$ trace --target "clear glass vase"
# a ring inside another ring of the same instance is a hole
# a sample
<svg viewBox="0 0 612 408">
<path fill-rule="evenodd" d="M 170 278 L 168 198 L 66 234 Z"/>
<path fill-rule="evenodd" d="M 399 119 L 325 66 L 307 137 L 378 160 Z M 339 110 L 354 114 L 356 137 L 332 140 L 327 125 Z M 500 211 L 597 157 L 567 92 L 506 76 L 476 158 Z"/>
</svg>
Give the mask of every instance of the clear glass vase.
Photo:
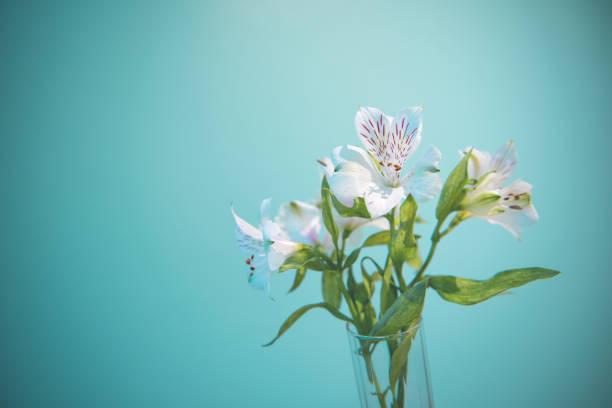
<svg viewBox="0 0 612 408">
<path fill-rule="evenodd" d="M 383 337 L 372 337 L 360 335 L 347 323 L 347 332 L 360 401 L 362 408 L 427 408 L 434 407 L 427 360 L 422 320 L 418 324 L 406 331 L 394 335 Z"/>
</svg>

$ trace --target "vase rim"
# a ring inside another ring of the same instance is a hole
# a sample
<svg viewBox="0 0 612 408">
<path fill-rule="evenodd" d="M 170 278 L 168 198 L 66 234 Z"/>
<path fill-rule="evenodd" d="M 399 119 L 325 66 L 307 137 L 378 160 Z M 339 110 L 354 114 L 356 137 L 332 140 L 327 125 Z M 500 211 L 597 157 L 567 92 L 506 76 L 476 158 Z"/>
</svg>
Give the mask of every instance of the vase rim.
<svg viewBox="0 0 612 408">
<path fill-rule="evenodd" d="M 385 336 L 374 336 L 360 335 L 354 330 L 354 326 L 350 323 L 346 322 L 346 329 L 349 334 L 354 337 L 362 340 L 377 341 L 387 340 L 400 337 L 404 337 L 410 334 L 414 334 L 422 327 L 424 318 L 420 317 L 417 323 L 409 329 L 401 332 Z"/>
</svg>

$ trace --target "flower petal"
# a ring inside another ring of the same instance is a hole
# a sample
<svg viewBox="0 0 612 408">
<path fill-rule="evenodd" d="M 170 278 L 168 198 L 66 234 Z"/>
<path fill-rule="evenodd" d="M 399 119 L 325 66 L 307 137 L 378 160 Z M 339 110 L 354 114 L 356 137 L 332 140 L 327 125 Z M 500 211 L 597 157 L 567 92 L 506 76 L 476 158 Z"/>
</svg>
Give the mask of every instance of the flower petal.
<svg viewBox="0 0 612 408">
<path fill-rule="evenodd" d="M 318 243 L 318 238 L 321 227 L 321 211 L 315 206 L 298 200 L 281 205 L 276 221 L 282 229 L 288 233 L 290 241 L 301 242 L 313 245 Z"/>
<path fill-rule="evenodd" d="M 407 158 L 411 156 L 420 144 L 422 127 L 422 107 L 403 108 L 392 121 L 389 136 L 388 144 L 390 148 L 393 162 L 403 166 Z"/>
<path fill-rule="evenodd" d="M 319 167 L 319 174 L 321 179 L 325 176 L 329 177 L 333 174 L 334 170 L 334 166 L 331 159 L 329 157 L 325 157 L 321 159 L 317 159 L 317 162 L 323 167 Z"/>
<path fill-rule="evenodd" d="M 376 184 L 373 180 L 379 176 L 372 172 L 371 168 L 368 168 L 357 162 L 351 161 L 344 161 L 337 165 L 335 173 L 328 180 L 331 190 L 338 199 L 344 204 L 352 207 L 354 198 L 359 197 L 364 197 L 367 191 L 376 188 Z"/>
<path fill-rule="evenodd" d="M 421 158 L 416 163 L 411 171 L 406 177 L 403 182 L 405 189 L 415 197 L 415 200 L 422 202 L 433 198 L 441 191 L 442 182 L 438 174 L 438 166 L 441 159 L 441 154 L 439 150 L 433 146 L 429 146 Z"/>
<path fill-rule="evenodd" d="M 236 234 L 239 247 L 250 254 L 264 253 L 263 244 L 263 236 L 262 232 L 238 216 L 235 212 L 232 205 L 231 210 L 237 225 Z"/>
<path fill-rule="evenodd" d="M 537 213 L 533 205 L 529 205 L 521 210 L 507 209 L 502 213 L 496 215 L 480 217 L 491 223 L 500 225 L 513 234 L 516 238 L 520 240 L 523 227 L 530 225 L 536 222 L 538 218 Z"/>
<path fill-rule="evenodd" d="M 385 160 L 385 153 L 388 140 L 388 134 L 391 124 L 392 118 L 387 116 L 381 111 L 375 108 L 369 107 L 361 107 L 355 117 L 355 126 L 358 136 L 366 148 L 378 162 Z"/>
<path fill-rule="evenodd" d="M 492 157 L 488 152 L 483 152 L 473 149 L 471 159 L 468 165 L 468 175 L 470 178 L 479 179 L 486 174 L 490 172 L 495 171 L 499 186 L 503 185 L 510 177 L 517 163 L 517 154 L 512 140 L 501 147 Z M 471 149 L 466 148 L 465 153 Z"/>
<path fill-rule="evenodd" d="M 485 174 L 491 171 L 491 158 L 489 152 L 482 152 L 478 150 L 471 147 L 467 147 L 460 153 L 463 157 L 467 152 L 471 151 L 471 156 L 468 162 L 468 178 L 478 180 Z"/>
<path fill-rule="evenodd" d="M 285 261 L 287 258 L 302 247 L 302 245 L 297 243 L 285 240 L 278 239 L 271 245 L 267 253 L 268 263 L 269 268 L 273 271 L 278 269 Z"/>
<path fill-rule="evenodd" d="M 482 218 L 493 224 L 498 224 L 504 227 L 519 239 L 523 227 L 537 222 L 539 217 L 535 208 L 531 202 L 531 195 L 532 185 L 522 180 L 518 179 L 508 186 L 500 190 L 500 194 L 502 197 L 499 202 L 503 210 L 500 214 L 483 217 Z"/>
<path fill-rule="evenodd" d="M 378 109 L 367 107 L 359 110 L 356 115 L 355 120 L 356 131 L 363 144 L 377 162 L 385 176 L 392 181 L 398 181 L 403 166 L 407 158 L 411 156 L 418 146 L 420 142 L 422 126 L 422 107 L 407 108 L 402 110 L 395 119 L 385 115 Z"/>
<path fill-rule="evenodd" d="M 337 166 L 345 162 L 353 162 L 357 163 L 367 169 L 372 171 L 377 170 L 374 165 L 371 158 L 368 153 L 359 147 L 352 145 L 348 145 L 344 146 L 337 146 L 333 151 L 333 163 Z"/>
<path fill-rule="evenodd" d="M 246 268 L 247 278 L 251 287 L 263 290 L 266 296 L 270 297 L 270 283 L 271 271 L 268 267 L 268 263 L 264 254 L 261 254 L 254 257 Z"/>
<path fill-rule="evenodd" d="M 404 185 L 406 190 L 413 195 L 416 201 L 420 202 L 424 202 L 432 199 L 440 193 L 442 187 L 442 183 L 441 179 L 437 173 L 423 172 L 407 179 Z"/>
<path fill-rule="evenodd" d="M 270 243 L 270 241 L 275 241 L 281 239 L 286 240 L 290 239 L 288 233 L 281 228 L 278 223 L 275 222 L 268 219 L 264 219 L 262 223 L 262 229 L 264 241 L 264 247 Z"/>
<path fill-rule="evenodd" d="M 270 208 L 271 198 L 267 198 L 262 201 L 260 208 L 260 222 L 264 222 L 262 221 L 270 218 Z"/>
<path fill-rule="evenodd" d="M 510 178 L 517 162 L 517 153 L 513 141 L 510 141 L 502 146 L 494 155 L 491 164 L 497 175 L 503 184 Z"/>
<path fill-rule="evenodd" d="M 412 169 L 411 173 L 414 174 L 422 172 L 431 172 L 436 173 L 439 171 L 438 167 L 441 160 L 441 154 L 439 150 L 434 146 L 430 145 L 421 157 L 415 164 Z"/>
<path fill-rule="evenodd" d="M 337 222 L 340 232 L 347 228 L 350 228 L 352 232 L 346 242 L 345 249 L 347 253 L 360 246 L 363 236 L 363 228 L 372 227 L 384 230 L 389 230 L 389 223 L 387 219 L 383 217 L 379 217 L 374 219 L 368 219 L 356 217 L 350 217 L 346 218 L 339 218 Z"/>
<path fill-rule="evenodd" d="M 396 188 L 379 185 L 374 185 L 366 194 L 364 198 L 369 212 L 372 218 L 380 217 L 388 213 L 392 209 L 401 203 L 407 196 L 407 192 L 403 186 L 397 187 Z"/>
</svg>

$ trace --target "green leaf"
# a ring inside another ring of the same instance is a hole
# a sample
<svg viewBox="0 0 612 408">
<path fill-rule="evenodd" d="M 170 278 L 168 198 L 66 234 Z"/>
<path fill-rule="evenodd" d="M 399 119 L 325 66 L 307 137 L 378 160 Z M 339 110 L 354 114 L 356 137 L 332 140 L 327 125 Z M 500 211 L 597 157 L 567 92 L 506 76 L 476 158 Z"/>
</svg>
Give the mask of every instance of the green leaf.
<svg viewBox="0 0 612 408">
<path fill-rule="evenodd" d="M 364 335 L 368 333 L 372 328 L 376 322 L 376 312 L 372 303 L 368 301 L 365 305 L 360 303 L 358 305 L 360 316 L 362 322 L 361 326 L 362 326 Z"/>
<path fill-rule="evenodd" d="M 361 268 L 363 283 L 366 290 L 370 299 L 371 299 L 374 293 L 375 289 L 374 282 L 382 279 L 384 272 L 375 260 L 368 256 L 362 258 L 361 264 Z M 374 265 L 377 269 L 377 272 L 373 273 L 372 275 L 368 274 L 364 264 L 365 260 L 370 260 Z"/>
<path fill-rule="evenodd" d="M 303 315 L 308 311 L 315 308 L 323 308 L 329 311 L 331 314 L 340 319 L 348 322 L 353 323 L 352 319 L 344 315 L 337 310 L 332 306 L 324 302 L 320 303 L 312 304 L 304 306 L 297 310 L 287 318 L 280 328 L 275 338 L 271 341 L 262 347 L 267 347 L 273 344 L 284 333 Z"/>
<path fill-rule="evenodd" d="M 427 222 L 426 220 L 421 217 L 417 215 L 415 218 L 415 223 L 424 224 L 428 223 Z"/>
<path fill-rule="evenodd" d="M 390 241 L 390 231 L 384 230 L 379 232 L 375 233 L 368 237 L 362 245 L 362 247 L 368 247 L 380 245 L 388 245 Z"/>
<path fill-rule="evenodd" d="M 439 201 L 436 210 L 436 216 L 439 221 L 443 222 L 449 214 L 455 210 L 465 193 L 464 188 L 468 179 L 468 174 L 467 170 L 468 166 L 468 162 L 471 155 L 471 150 L 463 158 L 450 174 L 445 182 L 441 192 Z"/>
<path fill-rule="evenodd" d="M 336 198 L 334 194 L 330 191 L 329 191 L 332 202 L 334 207 L 339 214 L 343 217 L 354 217 L 365 218 L 369 219 L 371 216 L 367 208 L 365 201 L 363 197 L 358 197 L 354 198 L 353 207 L 346 206 Z"/>
<path fill-rule="evenodd" d="M 279 272 L 283 272 L 288 270 L 304 268 L 317 271 L 322 271 L 324 267 L 323 261 L 317 251 L 311 247 L 306 246 L 292 254 L 279 268 Z"/>
<path fill-rule="evenodd" d="M 559 271 L 537 267 L 526 268 L 507 270 L 499 273 L 487 280 L 481 281 L 455 277 L 453 276 L 429 276 L 429 285 L 438 292 L 441 297 L 448 301 L 464 305 L 473 305 L 488 299 L 501 293 L 509 289 L 519 287 L 535 280 L 551 278 L 559 274 Z"/>
<path fill-rule="evenodd" d="M 417 209 L 417 205 L 412 195 L 409 195 L 400 206 L 400 216 L 399 225 L 391 240 L 390 255 L 394 267 L 397 272 L 401 273 L 403 264 L 407 259 L 413 256 L 416 249 L 416 241 L 413 234 L 414 223 Z"/>
<path fill-rule="evenodd" d="M 358 257 L 360 252 L 361 248 L 357 248 L 349 254 L 349 255 L 346 259 L 342 268 L 343 270 L 349 268 L 354 264 Z"/>
<path fill-rule="evenodd" d="M 419 318 L 423 307 L 427 285 L 427 279 L 418 282 L 413 288 L 409 289 L 396 299 L 392 305 L 377 322 L 370 334 L 372 336 L 384 336 L 397 333 L 400 330 L 409 326 L 414 320 Z"/>
<path fill-rule="evenodd" d="M 420 269 L 422 265 L 422 259 L 419 253 L 417 248 L 415 246 L 414 250 L 409 255 L 406 260 L 406 263 L 412 268 L 416 270 Z"/>
<path fill-rule="evenodd" d="M 335 246 L 337 247 L 338 239 L 338 228 L 333 218 L 330 195 L 331 195 L 328 182 L 324 175 L 322 182 L 321 193 L 321 203 L 322 213 L 324 224 L 327 230 L 331 236 Z"/>
<path fill-rule="evenodd" d="M 395 385 L 398 379 L 403 367 L 406 365 L 408 356 L 412 343 L 412 336 L 409 332 L 402 340 L 397 348 L 393 352 L 391 359 L 390 370 L 390 385 L 392 389 Z"/>
<path fill-rule="evenodd" d="M 369 290 L 366 278 L 363 283 L 358 283 L 353 276 L 353 271 L 351 267 L 348 272 L 348 291 L 356 307 L 358 315 L 358 324 L 356 325 L 359 333 L 364 335 L 368 333 L 371 329 L 376 320 L 376 312 L 370 300 L 371 298 L 371 293 Z"/>
<path fill-rule="evenodd" d="M 394 283 L 392 273 L 393 269 L 392 263 L 389 258 L 387 262 L 385 269 L 382 275 L 382 281 L 380 301 L 381 306 L 380 311 L 381 317 L 388 310 L 396 299 L 397 295 L 395 290 L 391 284 Z"/>
<path fill-rule="evenodd" d="M 300 268 L 296 270 L 294 281 L 289 291 L 289 293 L 290 293 L 299 287 L 303 280 L 306 274 L 307 269 L 305 268 Z"/>
<path fill-rule="evenodd" d="M 338 282 L 338 278 L 339 278 L 335 272 L 325 271 L 322 275 L 322 292 L 324 301 L 337 309 L 340 307 L 341 301 L 341 293 Z"/>
</svg>

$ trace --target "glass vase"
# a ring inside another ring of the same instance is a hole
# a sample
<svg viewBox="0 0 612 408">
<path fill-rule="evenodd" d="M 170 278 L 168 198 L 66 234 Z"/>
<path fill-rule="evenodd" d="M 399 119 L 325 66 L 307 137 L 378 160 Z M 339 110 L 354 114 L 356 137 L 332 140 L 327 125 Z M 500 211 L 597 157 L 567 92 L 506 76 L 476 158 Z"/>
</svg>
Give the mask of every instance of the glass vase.
<svg viewBox="0 0 612 408">
<path fill-rule="evenodd" d="M 362 408 L 427 408 L 434 407 L 427 360 L 422 320 L 417 324 L 406 331 L 393 335 L 382 337 L 373 337 L 360 335 L 347 323 L 347 332 L 360 402 Z"/>
</svg>

